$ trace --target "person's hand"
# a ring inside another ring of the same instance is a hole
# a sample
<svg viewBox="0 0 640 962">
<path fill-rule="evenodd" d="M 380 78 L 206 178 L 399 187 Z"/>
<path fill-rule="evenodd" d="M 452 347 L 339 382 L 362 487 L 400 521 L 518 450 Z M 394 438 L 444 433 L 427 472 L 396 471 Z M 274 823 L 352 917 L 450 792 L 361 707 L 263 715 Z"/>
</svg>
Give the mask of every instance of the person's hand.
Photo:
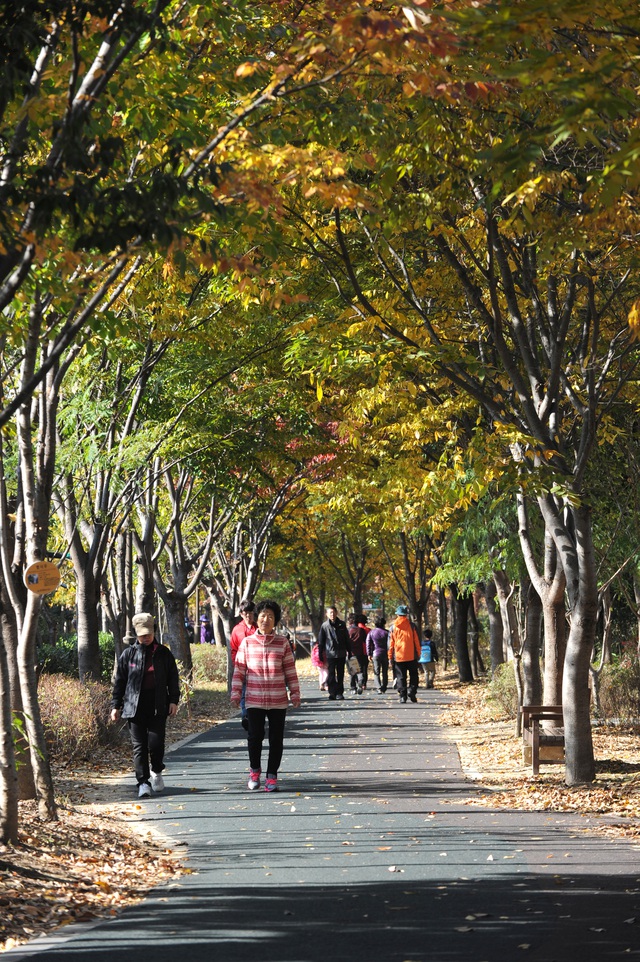
<svg viewBox="0 0 640 962">
<path fill-rule="evenodd" d="M 111 709 L 110 717 L 112 722 L 116 722 L 120 719 L 121 713 L 120 709 L 116 708 Z"/>
<path fill-rule="evenodd" d="M 230 703 L 232 708 L 238 709 L 240 706 L 240 700 L 238 699 L 231 699 Z"/>
<path fill-rule="evenodd" d="M 177 704 L 173 703 L 169 703 L 169 717 L 174 717 L 177 713 L 178 708 Z"/>
<path fill-rule="evenodd" d="M 291 706 L 294 708 L 299 708 L 301 703 L 299 698 L 297 699 L 291 699 Z"/>
</svg>

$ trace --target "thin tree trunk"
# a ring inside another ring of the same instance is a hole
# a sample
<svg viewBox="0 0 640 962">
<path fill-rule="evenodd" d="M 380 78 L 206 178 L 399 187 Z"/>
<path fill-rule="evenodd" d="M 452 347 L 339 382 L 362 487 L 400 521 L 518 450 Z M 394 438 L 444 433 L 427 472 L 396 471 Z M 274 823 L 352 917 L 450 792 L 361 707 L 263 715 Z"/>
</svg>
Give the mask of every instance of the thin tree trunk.
<svg viewBox="0 0 640 962">
<path fill-rule="evenodd" d="M 9 621 L 11 614 L 7 605 L 8 598 L 4 581 L 0 573 L 1 586 L 0 591 L 0 842 L 5 843 L 18 841 L 18 804 L 19 788 L 13 734 L 13 722 L 10 675 L 5 640 L 12 633 Z"/>
<path fill-rule="evenodd" d="M 525 631 L 522 652 L 523 694 L 523 705 L 540 705 L 542 701 L 542 680 L 540 660 L 540 645 L 542 637 L 542 625 L 543 615 L 541 599 L 531 582 L 529 582 L 525 618 Z"/>
<path fill-rule="evenodd" d="M 42 597 L 29 592 L 24 620 L 18 646 L 18 666 L 32 770 L 34 777 L 38 810 L 41 818 L 46 821 L 57 820 L 57 810 L 48 756 L 37 695 L 36 667 L 36 636 L 39 612 L 42 604 Z"/>
</svg>

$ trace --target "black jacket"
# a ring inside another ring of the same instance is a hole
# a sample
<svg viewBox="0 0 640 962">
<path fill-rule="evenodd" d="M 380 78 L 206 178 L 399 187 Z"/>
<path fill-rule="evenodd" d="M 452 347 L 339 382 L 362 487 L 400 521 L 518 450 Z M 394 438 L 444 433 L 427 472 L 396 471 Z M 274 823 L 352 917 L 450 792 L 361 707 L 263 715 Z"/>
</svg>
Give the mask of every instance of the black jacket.
<svg viewBox="0 0 640 962">
<path fill-rule="evenodd" d="M 145 660 L 145 647 L 138 641 L 134 645 L 125 649 L 118 660 L 112 694 L 112 708 L 121 709 L 121 717 L 128 720 L 136 715 L 144 672 Z M 180 692 L 180 682 L 176 661 L 170 649 L 158 643 L 153 656 L 155 680 L 155 715 L 167 717 L 170 703 L 178 704 Z"/>
<path fill-rule="evenodd" d="M 321 626 L 318 635 L 318 647 L 321 658 L 326 653 L 327 658 L 345 658 L 351 649 L 350 641 L 348 631 L 344 622 L 339 619 L 332 623 L 328 618 Z"/>
</svg>

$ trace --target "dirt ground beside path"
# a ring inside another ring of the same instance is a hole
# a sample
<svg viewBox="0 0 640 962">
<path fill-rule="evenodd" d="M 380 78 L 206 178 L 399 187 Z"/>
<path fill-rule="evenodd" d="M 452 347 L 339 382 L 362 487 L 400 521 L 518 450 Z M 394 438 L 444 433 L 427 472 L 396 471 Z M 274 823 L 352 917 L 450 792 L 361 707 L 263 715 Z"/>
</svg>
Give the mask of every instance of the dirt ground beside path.
<svg viewBox="0 0 640 962">
<path fill-rule="evenodd" d="M 0 846 L 0 952 L 67 924 L 116 914 L 126 905 L 139 901 L 148 889 L 161 882 L 172 884 L 185 871 L 179 854 L 164 846 L 138 818 L 143 809 L 134 796 L 129 747 L 127 740 L 120 747 L 83 762 L 53 768 L 59 807 L 59 822 L 40 823 L 33 803 L 22 803 L 20 840 L 16 846 Z M 536 780 L 523 765 L 519 741 L 514 736 L 514 723 L 495 716 L 484 704 L 481 685 L 460 687 L 452 676 L 438 679 L 438 684 L 456 697 L 440 719 L 456 742 L 465 774 L 488 789 L 468 802 L 484 806 L 563 811 L 602 816 L 601 831 L 607 834 L 623 835 L 640 844 L 640 762 L 638 758 L 638 733 L 631 730 L 593 730 L 599 773 L 595 785 L 569 789 L 562 783 L 562 766 L 545 766 Z M 169 738 L 171 744 L 207 729 L 231 715 L 226 694 L 210 695 L 192 699 L 190 716 L 185 711 L 170 723 Z M 132 779 L 131 800 L 124 803 L 113 800 L 113 779 Z M 428 693 L 420 690 L 419 698 L 428 698 Z"/>
</svg>

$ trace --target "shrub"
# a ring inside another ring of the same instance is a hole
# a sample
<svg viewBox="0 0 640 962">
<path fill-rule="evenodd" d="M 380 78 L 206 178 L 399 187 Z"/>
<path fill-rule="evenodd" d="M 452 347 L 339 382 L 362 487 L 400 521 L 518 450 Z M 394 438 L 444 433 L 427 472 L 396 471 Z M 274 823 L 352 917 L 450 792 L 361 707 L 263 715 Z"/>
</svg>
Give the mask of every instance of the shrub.
<svg viewBox="0 0 640 962">
<path fill-rule="evenodd" d="M 43 643 L 38 646 L 38 658 L 43 672 L 49 674 L 63 674 L 73 676 L 78 676 L 77 634 L 60 636 L 55 644 Z M 101 659 L 101 678 L 106 682 L 110 682 L 114 668 L 115 658 L 115 642 L 112 634 L 108 632 L 99 632 L 99 643 Z"/>
<path fill-rule="evenodd" d="M 212 683 L 226 686 L 227 676 L 227 649 L 211 645 L 193 645 L 191 650 L 193 665 L 193 684 Z"/>
<path fill-rule="evenodd" d="M 612 664 L 604 666 L 601 674 L 599 694 L 602 714 L 605 719 L 618 721 L 622 723 L 637 721 L 640 716 L 640 665 L 636 659 L 626 656 Z"/>
<path fill-rule="evenodd" d="M 118 729 L 109 723 L 110 703 L 110 687 L 100 682 L 83 682 L 64 674 L 43 674 L 39 680 L 38 697 L 46 739 L 52 757 L 71 759 L 88 755 L 99 746 L 112 743 L 118 739 Z"/>
<path fill-rule="evenodd" d="M 487 701 L 496 706 L 507 718 L 516 718 L 518 711 L 518 699 L 513 661 L 498 666 L 487 686 Z"/>
</svg>

